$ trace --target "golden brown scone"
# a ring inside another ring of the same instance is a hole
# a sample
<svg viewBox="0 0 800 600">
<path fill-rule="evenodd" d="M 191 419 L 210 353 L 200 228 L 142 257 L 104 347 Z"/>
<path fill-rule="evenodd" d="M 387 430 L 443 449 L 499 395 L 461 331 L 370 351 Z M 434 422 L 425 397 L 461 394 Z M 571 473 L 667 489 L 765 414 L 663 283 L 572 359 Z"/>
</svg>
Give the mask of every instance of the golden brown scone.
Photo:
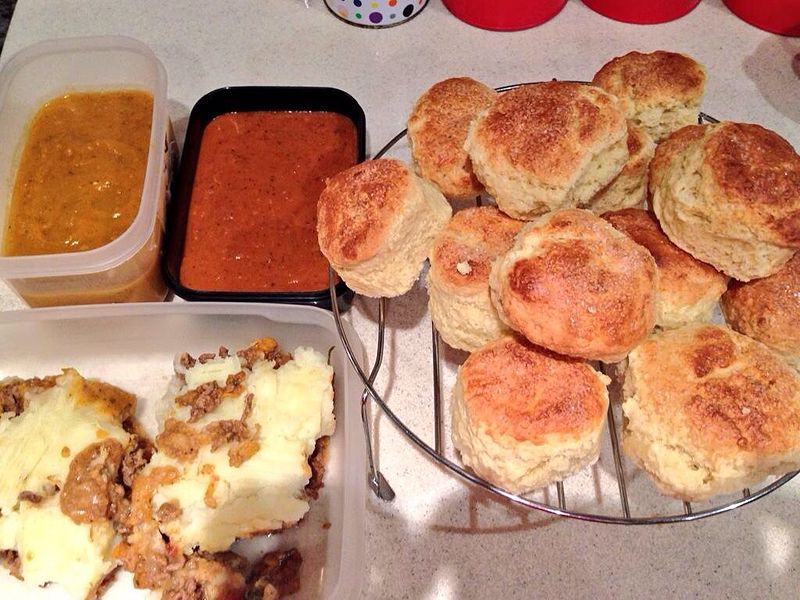
<svg viewBox="0 0 800 600">
<path fill-rule="evenodd" d="M 459 369 L 452 402 L 453 442 L 465 465 L 490 482 L 514 493 L 524 493 L 561 480 L 596 461 L 608 405 L 607 378 L 582 361 L 559 356 L 513 336 L 505 336 L 486 345 L 472 354 Z"/>
<path fill-rule="evenodd" d="M 672 243 L 661 229 L 654 215 L 642 209 L 631 208 L 605 213 L 602 217 L 649 251 L 655 260 L 658 270 L 658 295 L 656 325 L 665 328 L 676 328 L 692 322 L 710 320 L 716 304 L 727 287 L 728 278 L 713 267 L 699 261 Z"/>
<path fill-rule="evenodd" d="M 616 98 L 594 86 L 568 82 L 547 82 L 524 85 L 501 94 L 492 106 L 478 116 L 471 125 L 465 146 L 472 161 L 474 172 L 497 202 L 499 208 L 514 218 L 531 219 L 551 210 L 576 206 L 589 200 L 621 171 L 628 158 L 627 139 L 627 126 L 622 108 Z"/>
<path fill-rule="evenodd" d="M 658 187 L 662 185 L 662 180 L 670 175 L 671 164 L 676 155 L 682 152 L 691 144 L 704 136 L 708 125 L 695 124 L 682 127 L 670 134 L 656 146 L 653 157 L 649 164 L 648 183 L 650 197 Z"/>
<path fill-rule="evenodd" d="M 768 277 L 751 281 L 746 283 L 732 282 L 726 293 L 722 296 L 721 307 L 727 323 L 734 329 L 767 345 L 785 358 L 792 365 L 800 371 L 800 253 L 796 253 L 778 272 Z"/>
<path fill-rule="evenodd" d="M 708 263 L 735 279 L 746 281 L 767 276 L 778 270 L 800 246 L 800 158 L 791 145 L 777 134 L 758 125 L 725 122 L 702 127 L 698 139 L 671 145 L 673 149 L 660 158 L 660 147 L 651 165 L 651 182 L 652 206 L 664 231 L 673 242 L 700 260 Z M 690 139 L 699 131 L 693 128 L 682 136 Z"/>
<path fill-rule="evenodd" d="M 445 228 L 436 238 L 430 258 L 430 267 L 428 274 L 429 311 L 433 322 L 444 341 L 452 347 L 471 352 L 494 338 L 499 337 L 509 330 L 500 319 L 491 301 L 489 291 L 489 273 L 493 259 L 508 250 L 523 223 L 509 217 L 493 206 L 467 208 L 456 213 Z"/>
<path fill-rule="evenodd" d="M 562 354 L 607 362 L 615 362 L 624 358 L 629 351 L 645 338 L 654 326 L 657 295 L 657 266 L 649 252 L 596 215 L 582 209 L 567 209 L 547 214 L 523 228 L 509 251 L 494 262 L 490 277 L 491 295 L 501 319 L 532 342 Z"/>
<path fill-rule="evenodd" d="M 328 180 L 318 202 L 318 240 L 322 252 L 349 287 L 360 294 L 373 297 L 393 297 L 403 294 L 413 286 L 429 253 L 434 237 L 446 224 L 452 213 L 449 203 L 433 185 L 413 173 L 402 161 L 387 158 L 367 161 L 341 172 Z"/>
<path fill-rule="evenodd" d="M 454 77 L 435 83 L 417 99 L 408 121 L 408 135 L 415 169 L 418 174 L 435 184 L 446 197 L 453 199 L 466 199 L 482 193 L 484 188 L 475 176 L 464 145 L 470 123 L 478 113 L 490 106 L 497 96 L 496 92 L 484 84 L 469 77 Z"/>
<path fill-rule="evenodd" d="M 651 137 L 657 142 L 661 140 L 674 130 L 697 121 L 699 105 L 704 93 L 706 76 L 704 67 L 692 58 L 683 54 L 658 50 L 650 53 L 632 52 L 613 59 L 604 65 L 595 75 L 592 82 L 620 99 L 626 112 L 627 117 L 645 128 Z"/>
<path fill-rule="evenodd" d="M 772 475 L 779 475 L 800 468 L 800 376 L 764 345 L 725 327 L 711 324 L 692 324 L 685 327 L 656 333 L 630 353 L 623 388 L 625 425 L 623 431 L 623 449 L 637 464 L 651 475 L 656 485 L 663 493 L 688 501 L 704 500 L 714 495 L 739 491 Z"/>
<path fill-rule="evenodd" d="M 647 179 L 649 163 L 653 157 L 656 146 L 652 139 L 643 128 L 629 122 L 627 142 L 629 158 L 622 170 L 609 184 L 602 189 L 583 206 L 597 215 L 607 211 L 639 206 L 644 203 L 647 193 Z"/>
</svg>

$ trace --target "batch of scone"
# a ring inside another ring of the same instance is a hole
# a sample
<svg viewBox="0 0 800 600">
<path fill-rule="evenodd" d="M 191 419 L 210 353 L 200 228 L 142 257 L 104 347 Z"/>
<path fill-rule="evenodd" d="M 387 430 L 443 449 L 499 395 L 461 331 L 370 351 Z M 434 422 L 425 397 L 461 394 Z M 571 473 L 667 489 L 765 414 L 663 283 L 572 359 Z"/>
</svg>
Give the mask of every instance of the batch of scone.
<svg viewBox="0 0 800 600">
<path fill-rule="evenodd" d="M 689 56 L 661 51 L 646 54 L 635 52 L 610 60 L 592 78 L 596 87 L 558 81 L 519 86 L 498 96 L 479 82 L 463 77 L 439 81 L 419 98 L 408 121 L 411 166 L 390 158 L 341 173 L 323 193 L 325 220 L 320 222 L 320 244 L 330 261 L 360 294 L 395 298 L 408 292 L 419 277 L 419 255 L 429 258 L 427 290 L 432 321 L 447 344 L 473 353 L 467 363 L 510 350 L 497 342 L 498 323 L 527 341 L 512 354 L 558 353 L 565 360 L 618 362 L 645 344 L 670 347 L 672 328 L 693 339 L 676 351 L 673 377 L 694 382 L 673 396 L 665 387 L 633 386 L 633 374 L 626 379 L 626 424 L 641 416 L 661 432 L 649 447 L 623 427 L 623 446 L 631 459 L 651 475 L 660 489 L 688 501 L 741 489 L 770 475 L 781 475 L 800 467 L 800 376 L 774 352 L 769 337 L 749 329 L 756 342 L 724 326 L 706 325 L 731 276 L 744 282 L 778 275 L 799 246 L 800 156 L 776 133 L 748 123 L 696 124 L 706 76 L 705 69 Z M 580 457 L 562 448 L 548 453 L 541 429 L 514 427 L 518 422 L 543 422 L 547 434 L 562 438 L 596 434 L 602 419 L 590 427 L 573 417 L 571 432 L 547 415 L 588 414 L 577 389 L 564 380 L 556 401 L 535 388 L 547 378 L 530 377 L 527 388 L 510 390 L 502 373 L 488 369 L 478 377 L 474 397 L 460 370 L 453 398 L 453 442 L 463 462 L 481 476 L 514 492 L 528 492 L 597 461 L 597 444 L 589 442 Z M 510 246 L 503 247 L 503 231 L 485 209 L 466 209 L 444 223 L 444 202 L 474 193 L 476 181 L 506 216 L 527 221 Z M 542 463 L 572 462 L 571 469 L 555 468 L 550 479 L 534 474 Z M 384 192 L 361 205 L 366 181 Z M 356 236 L 348 225 L 354 221 L 372 226 Z M 714 364 L 708 369 L 696 366 L 698 352 Z M 681 481 L 683 471 L 694 472 L 695 485 Z M 768 394 L 752 393 L 766 386 Z"/>
</svg>

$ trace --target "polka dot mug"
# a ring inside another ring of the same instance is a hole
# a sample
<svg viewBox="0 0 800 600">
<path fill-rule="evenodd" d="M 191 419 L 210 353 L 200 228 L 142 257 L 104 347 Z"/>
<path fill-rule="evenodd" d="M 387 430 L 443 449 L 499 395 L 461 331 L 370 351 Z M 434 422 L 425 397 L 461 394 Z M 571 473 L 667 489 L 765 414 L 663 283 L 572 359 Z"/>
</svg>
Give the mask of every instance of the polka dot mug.
<svg viewBox="0 0 800 600">
<path fill-rule="evenodd" d="M 354 25 L 370 28 L 382 28 L 394 26 L 406 22 L 420 13 L 427 4 L 428 0 L 325 0 L 328 9 L 340 19 Z"/>
</svg>

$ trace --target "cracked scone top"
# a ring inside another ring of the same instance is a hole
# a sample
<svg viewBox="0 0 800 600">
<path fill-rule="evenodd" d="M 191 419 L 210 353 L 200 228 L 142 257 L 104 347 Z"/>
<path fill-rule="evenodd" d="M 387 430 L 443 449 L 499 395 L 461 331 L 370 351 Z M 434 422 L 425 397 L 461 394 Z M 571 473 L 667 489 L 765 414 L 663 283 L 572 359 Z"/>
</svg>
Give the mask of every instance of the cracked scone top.
<svg viewBox="0 0 800 600">
<path fill-rule="evenodd" d="M 469 199 L 482 192 L 483 187 L 474 175 L 464 144 L 470 123 L 477 114 L 490 106 L 497 96 L 496 92 L 484 84 L 469 77 L 452 77 L 434 84 L 417 99 L 408 120 L 408 134 L 415 170 L 422 177 L 433 183 L 449 199 Z"/>
<path fill-rule="evenodd" d="M 452 399 L 452 430 L 453 442 L 464 463 L 485 479 L 514 493 L 525 493 L 563 479 L 597 460 L 608 404 L 607 377 L 582 361 L 561 356 L 531 344 L 519 337 L 509 335 L 490 342 L 471 354 L 459 369 Z"/>
<path fill-rule="evenodd" d="M 623 449 L 637 464 L 651 475 L 656 485 L 663 493 L 688 501 L 704 500 L 714 495 L 739 491 L 772 475 L 781 475 L 800 467 L 800 376 L 762 344 L 722 326 L 707 324 L 694 324 L 653 335 L 630 353 L 623 386 L 625 426 L 623 430 Z"/>
<path fill-rule="evenodd" d="M 580 209 L 565 209 L 547 214 L 521 228 L 510 250 L 493 261 L 489 279 L 491 298 L 502 320 L 533 343 L 564 355 L 616 363 L 645 338 L 654 326 L 657 295 L 657 267 L 652 255 L 644 248 L 591 212 Z"/>
<path fill-rule="evenodd" d="M 705 68 L 691 57 L 678 53 L 658 50 L 648 53 L 633 51 L 608 61 L 593 77 L 592 83 L 600 87 L 619 98 L 628 118 L 644 128 L 657 143 L 671 132 L 696 121 L 700 103 L 704 93 L 706 77 Z"/>
<path fill-rule="evenodd" d="M 758 125 L 745 123 L 722 122 L 714 125 L 689 126 L 677 131 L 658 146 L 650 166 L 651 205 L 664 231 L 674 243 L 697 258 L 739 281 L 748 281 L 768 276 L 778 271 L 800 247 L 800 156 L 788 142 L 776 133 Z"/>
<path fill-rule="evenodd" d="M 468 208 L 457 212 L 434 241 L 427 278 L 429 312 L 433 322 L 445 342 L 455 348 L 471 351 L 500 336 L 509 329 L 500 319 L 491 301 L 489 289 L 489 274 L 493 260 L 508 250 L 523 223 L 509 217 L 492 205 Z"/>
<path fill-rule="evenodd" d="M 499 208 L 514 218 L 530 220 L 549 211 L 584 204 L 620 173 L 629 157 L 627 123 L 621 106 L 615 97 L 596 87 L 577 83 L 554 81 L 522 85 L 500 95 L 495 102 L 472 122 L 465 144 L 476 175 L 496 201 Z"/>
</svg>

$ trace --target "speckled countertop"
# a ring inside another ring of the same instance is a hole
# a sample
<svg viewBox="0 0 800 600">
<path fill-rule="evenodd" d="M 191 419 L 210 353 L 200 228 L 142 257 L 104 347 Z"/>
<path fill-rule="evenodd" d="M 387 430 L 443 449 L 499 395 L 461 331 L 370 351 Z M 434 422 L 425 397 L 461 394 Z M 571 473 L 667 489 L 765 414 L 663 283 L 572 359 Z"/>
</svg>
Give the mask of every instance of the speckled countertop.
<svg viewBox="0 0 800 600">
<path fill-rule="evenodd" d="M 126 34 L 148 43 L 168 69 L 169 113 L 181 143 L 191 106 L 206 92 L 225 85 L 324 85 L 345 89 L 361 103 L 367 115 L 369 154 L 374 153 L 403 127 L 413 100 L 432 83 L 448 76 L 466 74 L 493 85 L 554 78 L 586 80 L 608 59 L 631 50 L 670 49 L 689 53 L 707 66 L 709 76 L 703 111 L 720 118 L 756 122 L 777 131 L 800 148 L 800 40 L 768 34 L 737 20 L 719 0 L 703 0 L 693 12 L 672 23 L 644 26 L 619 23 L 593 13 L 578 0 L 569 0 L 560 14 L 540 27 L 512 33 L 489 32 L 471 27 L 454 18 L 438 0 L 433 0 L 415 20 L 388 30 L 369 30 L 348 26 L 329 13 L 321 0 L 203 0 L 158 2 L 18 0 L 1 61 L 32 42 L 55 37 L 98 34 Z M 494 499 L 449 476 L 410 444 L 385 417 L 373 416 L 380 466 L 398 494 L 391 504 L 368 497 L 363 596 L 371 598 L 797 598 L 800 573 L 800 477 L 768 496 L 730 513 L 691 523 L 641 527 L 590 524 L 523 510 Z M 390 304 L 386 362 L 378 385 L 390 404 L 414 430 L 431 442 L 430 326 L 425 310 L 425 290 L 420 287 Z M 608 480 L 613 469 L 606 452 L 597 467 L 567 483 L 569 508 L 595 507 L 612 514 L 618 510 L 618 498 Z M 349 316 L 369 350 L 374 349 L 376 304 L 358 300 Z M 641 504 L 632 504 L 633 514 L 642 514 L 658 503 L 644 477 L 631 472 L 634 490 L 641 490 Z M 447 351 L 445 356 L 445 388 L 461 355 Z M 4 286 L 0 292 L 0 309 L 23 306 Z M 680 503 L 673 502 L 667 510 L 680 513 Z"/>
</svg>

